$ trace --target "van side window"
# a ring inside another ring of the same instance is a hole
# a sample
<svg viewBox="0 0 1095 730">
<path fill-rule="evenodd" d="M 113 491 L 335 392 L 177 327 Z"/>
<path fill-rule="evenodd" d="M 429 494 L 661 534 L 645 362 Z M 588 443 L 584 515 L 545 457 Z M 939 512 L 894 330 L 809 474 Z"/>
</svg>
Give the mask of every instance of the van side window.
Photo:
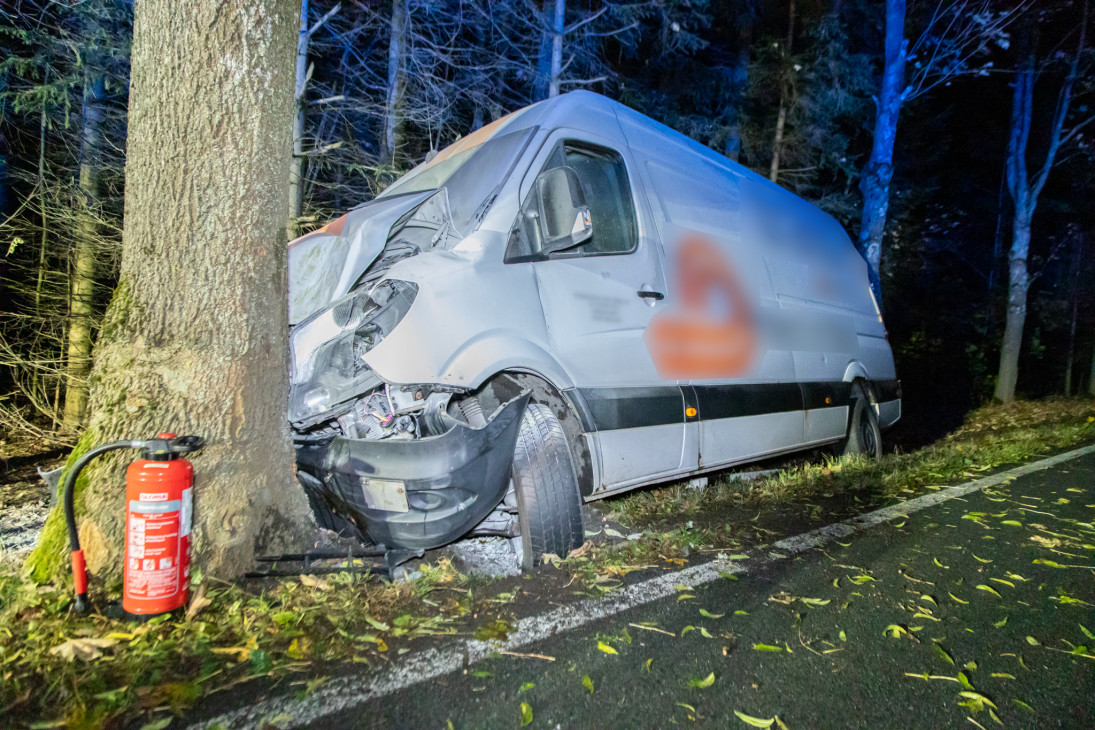
<svg viewBox="0 0 1095 730">
<path fill-rule="evenodd" d="M 544 167 L 544 171 L 566 165 L 577 174 L 592 223 L 592 237 L 587 241 L 570 249 L 549 254 L 541 252 L 542 234 L 537 221 L 535 189 L 528 194 L 511 232 L 505 258 L 506 263 L 629 253 L 637 247 L 637 230 L 635 213 L 624 163 L 619 154 L 609 149 L 576 142 L 564 142 L 557 146 Z"/>
</svg>

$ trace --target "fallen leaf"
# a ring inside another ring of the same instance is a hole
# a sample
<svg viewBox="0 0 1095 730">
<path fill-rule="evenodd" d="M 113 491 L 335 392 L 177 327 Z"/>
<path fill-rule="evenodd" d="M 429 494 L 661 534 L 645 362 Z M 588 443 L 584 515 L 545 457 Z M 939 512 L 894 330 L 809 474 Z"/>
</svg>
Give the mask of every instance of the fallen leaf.
<svg viewBox="0 0 1095 730">
<path fill-rule="evenodd" d="M 839 638 L 842 642 L 846 642 L 847 640 L 847 636 L 844 630 L 839 631 Z"/>
<path fill-rule="evenodd" d="M 754 643 L 752 646 L 754 650 L 758 651 L 773 652 L 780 652 L 784 651 L 783 647 L 776 646 L 762 643 Z"/>
<path fill-rule="evenodd" d="M 533 720 L 533 712 L 531 706 L 523 701 L 520 705 L 521 719 L 521 727 L 527 727 Z"/>
<path fill-rule="evenodd" d="M 1037 646 L 1040 645 L 1038 641 L 1033 636 L 1027 635 L 1026 638 L 1027 643 L 1033 646 Z"/>
<path fill-rule="evenodd" d="M 299 579 L 302 585 L 319 589 L 325 591 L 330 589 L 330 584 L 322 578 L 307 574 L 300 574 Z"/>
<path fill-rule="evenodd" d="M 536 686 L 534 682 L 526 682 L 519 688 L 518 693 L 533 689 Z"/>
<path fill-rule="evenodd" d="M 934 644 L 934 649 L 937 654 L 945 661 L 949 664 L 953 666 L 955 662 L 952 656 L 942 647 L 938 644 Z"/>
<path fill-rule="evenodd" d="M 908 630 L 903 626 L 895 624 L 889 624 L 884 630 L 884 635 L 894 638 L 899 638 L 904 635 L 908 635 Z"/>
<path fill-rule="evenodd" d="M 1095 635 L 1083 625 L 1079 624 L 1080 628 L 1084 635 L 1090 639 L 1095 640 Z"/>
<path fill-rule="evenodd" d="M 150 722 L 140 725 L 139 730 L 162 730 L 170 725 L 174 718 L 170 714 L 169 716 Z"/>
<path fill-rule="evenodd" d="M 189 621 L 195 617 L 201 610 L 213 602 L 205 596 L 207 586 L 203 583 L 192 600 L 191 600 L 185 615 L 185 619 Z"/>
<path fill-rule="evenodd" d="M 591 695 L 594 693 L 594 685 L 592 679 L 587 675 L 582 676 L 582 684 L 584 688 L 586 688 Z"/>
<path fill-rule="evenodd" d="M 118 643 L 116 639 L 106 638 L 74 638 L 50 649 L 49 653 L 60 657 L 69 662 L 79 659 L 85 661 L 91 661 L 102 656 L 102 649 L 113 647 Z"/>
<path fill-rule="evenodd" d="M 616 649 L 602 641 L 598 641 L 597 646 L 598 649 L 606 654 L 617 655 L 618 653 Z"/>
<path fill-rule="evenodd" d="M 761 728 L 769 728 L 775 723 L 775 718 L 764 719 L 747 715 L 737 710 L 734 710 L 734 714 L 745 723 L 751 726 Z"/>
<path fill-rule="evenodd" d="M 715 677 L 713 672 L 703 679 L 690 679 L 690 686 L 694 688 L 708 688 L 715 682 Z"/>
<path fill-rule="evenodd" d="M 985 584 L 980 584 L 976 586 L 977 589 L 992 593 L 994 595 L 1000 598 L 1003 596 L 995 589 Z"/>
<path fill-rule="evenodd" d="M 586 555 L 592 546 L 592 542 L 587 540 L 579 547 L 572 550 L 568 553 L 567 558 L 573 558 L 582 557 Z"/>
<path fill-rule="evenodd" d="M 969 601 L 964 600 L 959 598 L 952 593 L 948 592 L 948 594 L 952 599 L 961 604 L 969 604 Z"/>
<path fill-rule="evenodd" d="M 1008 616 L 1005 616 L 1004 618 L 994 623 L 993 625 L 998 628 L 1003 628 L 1007 624 L 1008 620 Z"/>
<path fill-rule="evenodd" d="M 959 693 L 962 697 L 982 703 L 989 707 L 996 708 L 995 704 L 985 696 L 978 692 L 966 690 Z"/>
<path fill-rule="evenodd" d="M 714 614 L 710 612 L 705 609 L 699 609 L 699 613 L 706 618 L 717 619 L 724 617 L 726 613 L 718 614 Z"/>
</svg>

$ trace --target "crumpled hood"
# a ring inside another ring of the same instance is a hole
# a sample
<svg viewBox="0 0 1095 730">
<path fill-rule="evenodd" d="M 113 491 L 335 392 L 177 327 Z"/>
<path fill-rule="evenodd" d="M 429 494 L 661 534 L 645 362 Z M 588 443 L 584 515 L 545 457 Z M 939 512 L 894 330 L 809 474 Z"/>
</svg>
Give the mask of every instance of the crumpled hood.
<svg viewBox="0 0 1095 730">
<path fill-rule="evenodd" d="M 355 283 L 382 252 L 394 224 L 438 191 L 428 191 L 377 199 L 359 207 L 321 228 L 289 243 L 288 269 L 289 285 L 289 323 L 295 325 L 349 292 Z"/>
</svg>

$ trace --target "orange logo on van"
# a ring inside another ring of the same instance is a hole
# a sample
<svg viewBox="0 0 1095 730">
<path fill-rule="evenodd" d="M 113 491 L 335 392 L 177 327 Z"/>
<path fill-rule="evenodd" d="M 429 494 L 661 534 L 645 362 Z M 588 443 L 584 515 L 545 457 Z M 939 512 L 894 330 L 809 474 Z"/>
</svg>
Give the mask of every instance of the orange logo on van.
<svg viewBox="0 0 1095 730">
<path fill-rule="evenodd" d="M 717 244 L 705 237 L 692 233 L 677 245 L 674 259 L 676 304 L 656 314 L 648 325 L 644 338 L 657 370 L 662 377 L 699 379 L 742 376 L 749 370 L 757 350 L 757 337 L 752 310 L 741 288 L 732 266 Z"/>
</svg>

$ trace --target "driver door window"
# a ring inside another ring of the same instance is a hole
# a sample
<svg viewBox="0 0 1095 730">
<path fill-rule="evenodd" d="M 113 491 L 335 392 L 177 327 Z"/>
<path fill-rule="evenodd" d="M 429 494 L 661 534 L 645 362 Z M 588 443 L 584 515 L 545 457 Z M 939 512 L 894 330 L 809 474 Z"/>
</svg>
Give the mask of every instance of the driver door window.
<svg viewBox="0 0 1095 730">
<path fill-rule="evenodd" d="M 576 173 L 592 225 L 592 235 L 582 242 L 566 249 L 553 252 L 544 252 L 544 219 L 553 213 L 543 207 L 553 205 L 540 194 L 541 186 L 534 184 L 523 202 L 521 210 L 511 232 L 505 259 L 507 263 L 563 258 L 625 254 L 635 250 L 637 242 L 636 218 L 624 163 L 618 154 L 608 149 L 591 145 L 561 142 L 550 156 L 541 174 L 555 168 L 566 167 Z"/>
</svg>

